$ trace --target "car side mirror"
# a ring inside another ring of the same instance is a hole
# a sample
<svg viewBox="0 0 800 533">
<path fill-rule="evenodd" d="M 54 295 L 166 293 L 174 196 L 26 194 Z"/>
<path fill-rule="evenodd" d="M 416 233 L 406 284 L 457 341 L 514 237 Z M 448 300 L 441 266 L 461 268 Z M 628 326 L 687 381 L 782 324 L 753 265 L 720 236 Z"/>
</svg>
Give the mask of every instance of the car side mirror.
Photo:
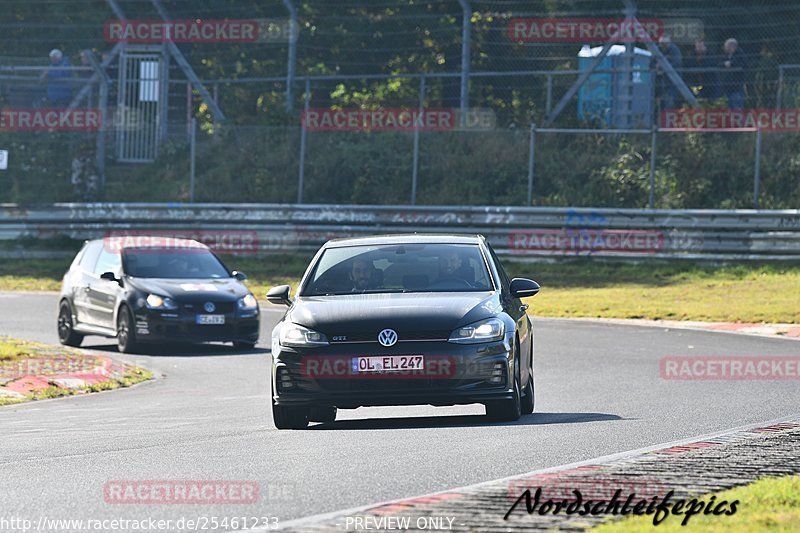
<svg viewBox="0 0 800 533">
<path fill-rule="evenodd" d="M 100 278 L 104 280 L 115 282 L 119 282 L 120 280 L 116 278 L 115 274 L 114 273 L 109 271 L 110 272 L 105 272 L 100 275 Z"/>
<path fill-rule="evenodd" d="M 525 278 L 515 278 L 511 280 L 510 289 L 510 293 L 515 298 L 522 298 L 535 296 L 540 291 L 540 287 L 538 283 L 532 280 Z"/>
<path fill-rule="evenodd" d="M 290 292 L 290 287 L 287 285 L 280 285 L 282 286 L 277 286 L 270 289 L 267 294 L 267 300 L 271 303 L 281 305 L 291 305 Z"/>
<path fill-rule="evenodd" d="M 245 273 L 235 270 L 233 271 L 232 272 L 232 276 L 238 280 L 240 281 L 244 281 L 248 279 L 247 275 Z"/>
</svg>

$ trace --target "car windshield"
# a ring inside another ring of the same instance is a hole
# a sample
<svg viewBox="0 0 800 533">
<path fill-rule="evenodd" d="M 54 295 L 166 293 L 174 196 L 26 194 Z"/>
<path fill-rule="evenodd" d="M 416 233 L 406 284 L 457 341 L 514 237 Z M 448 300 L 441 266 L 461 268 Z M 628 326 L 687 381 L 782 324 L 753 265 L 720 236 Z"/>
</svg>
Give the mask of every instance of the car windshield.
<svg viewBox="0 0 800 533">
<path fill-rule="evenodd" d="M 328 248 L 322 253 L 300 294 L 304 296 L 313 296 L 364 293 L 420 292 L 463 292 L 492 290 L 492 283 L 479 246 L 466 244 L 418 244 L 414 243 L 377 246 L 359 246 Z"/>
<path fill-rule="evenodd" d="M 129 276 L 143 278 L 192 279 L 226 278 L 231 276 L 226 268 L 215 255 L 205 249 L 180 250 L 148 248 L 123 249 L 122 256 L 124 272 Z"/>
</svg>

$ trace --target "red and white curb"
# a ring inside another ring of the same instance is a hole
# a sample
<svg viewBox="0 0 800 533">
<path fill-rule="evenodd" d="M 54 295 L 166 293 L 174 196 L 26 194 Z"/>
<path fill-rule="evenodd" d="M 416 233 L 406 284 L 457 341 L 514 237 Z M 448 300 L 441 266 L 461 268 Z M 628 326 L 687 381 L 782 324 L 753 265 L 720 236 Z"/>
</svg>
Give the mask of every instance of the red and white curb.
<svg viewBox="0 0 800 533">
<path fill-rule="evenodd" d="M 0 397 L 24 399 L 30 395 L 53 387 L 77 391 L 81 391 L 87 387 L 123 377 L 128 369 L 126 364 L 115 361 L 108 356 L 88 353 L 90 354 L 74 354 L 25 358 L 17 360 L 0 362 Z"/>
</svg>

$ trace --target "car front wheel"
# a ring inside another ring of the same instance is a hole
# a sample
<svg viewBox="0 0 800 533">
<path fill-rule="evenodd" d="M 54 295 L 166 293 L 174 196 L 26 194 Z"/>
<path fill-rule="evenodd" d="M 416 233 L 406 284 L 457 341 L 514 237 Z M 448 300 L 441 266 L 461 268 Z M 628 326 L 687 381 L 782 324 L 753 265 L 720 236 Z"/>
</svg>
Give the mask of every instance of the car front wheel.
<svg viewBox="0 0 800 533">
<path fill-rule="evenodd" d="M 315 406 L 310 409 L 309 420 L 313 422 L 330 423 L 335 421 L 338 409 L 334 406 Z"/>
<path fill-rule="evenodd" d="M 277 429 L 303 429 L 307 427 L 309 420 L 309 409 L 304 407 L 288 406 L 279 406 L 273 399 L 272 404 L 273 419 Z"/>
<path fill-rule="evenodd" d="M 58 331 L 59 341 L 64 345 L 76 347 L 80 346 L 84 336 L 75 332 L 72 317 L 72 313 L 70 305 L 67 301 L 63 301 L 60 306 L 58 318 Z"/>
<path fill-rule="evenodd" d="M 528 382 L 523 392 L 522 405 L 522 414 L 533 414 L 535 405 L 534 384 L 533 376 L 531 373 L 529 376 Z"/>
<path fill-rule="evenodd" d="M 137 346 L 133 318 L 131 312 L 127 306 L 124 306 L 120 308 L 117 319 L 117 341 L 119 353 L 129 353 L 135 350 Z"/>
</svg>

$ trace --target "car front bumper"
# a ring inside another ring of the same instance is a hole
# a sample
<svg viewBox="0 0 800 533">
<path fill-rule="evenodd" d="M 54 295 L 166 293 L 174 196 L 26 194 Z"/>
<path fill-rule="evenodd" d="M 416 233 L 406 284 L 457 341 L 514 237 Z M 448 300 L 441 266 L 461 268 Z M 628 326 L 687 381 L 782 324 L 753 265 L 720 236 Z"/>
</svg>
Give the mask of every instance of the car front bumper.
<svg viewBox="0 0 800 533">
<path fill-rule="evenodd" d="M 198 324 L 196 314 L 176 311 L 158 311 L 140 307 L 135 313 L 135 325 L 137 342 L 151 343 L 160 342 L 210 342 L 215 341 L 256 343 L 259 337 L 260 327 L 260 316 L 258 312 L 245 314 L 237 312 L 224 313 L 224 324 Z"/>
<path fill-rule="evenodd" d="M 303 350 L 280 347 L 278 352 L 273 354 L 272 382 L 273 400 L 279 405 L 294 406 L 333 405 L 343 409 L 365 406 L 414 405 L 431 405 L 440 406 L 489 402 L 512 399 L 513 353 L 508 340 L 473 345 L 457 344 L 440 341 L 399 343 L 390 349 L 376 344 L 343 344 Z M 425 359 L 425 370 L 415 372 L 357 373 L 352 370 L 352 359 L 359 356 L 383 356 L 422 355 Z"/>
</svg>

